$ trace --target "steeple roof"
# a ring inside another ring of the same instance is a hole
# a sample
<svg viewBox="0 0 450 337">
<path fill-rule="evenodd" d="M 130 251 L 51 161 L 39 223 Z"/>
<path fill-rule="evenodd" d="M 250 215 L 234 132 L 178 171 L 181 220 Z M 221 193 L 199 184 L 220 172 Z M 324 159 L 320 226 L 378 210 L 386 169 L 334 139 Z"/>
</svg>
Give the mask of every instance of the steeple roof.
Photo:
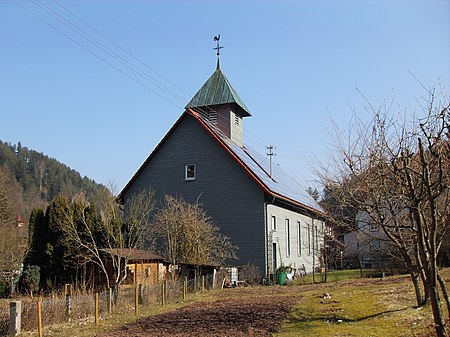
<svg viewBox="0 0 450 337">
<path fill-rule="evenodd" d="M 203 108 L 209 106 L 213 106 L 225 104 L 235 104 L 238 106 L 240 114 L 244 117 L 251 116 L 250 112 L 221 70 L 219 61 L 218 59 L 216 70 L 200 89 L 186 106 L 185 108 Z"/>
</svg>

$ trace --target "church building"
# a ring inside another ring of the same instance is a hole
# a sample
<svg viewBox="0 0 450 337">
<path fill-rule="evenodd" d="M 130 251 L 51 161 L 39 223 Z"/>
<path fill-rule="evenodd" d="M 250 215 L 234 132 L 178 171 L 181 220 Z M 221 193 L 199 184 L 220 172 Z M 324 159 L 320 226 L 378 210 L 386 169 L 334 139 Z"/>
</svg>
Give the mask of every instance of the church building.
<svg viewBox="0 0 450 337">
<path fill-rule="evenodd" d="M 223 73 L 218 60 L 216 69 L 187 105 L 185 110 L 117 197 L 124 202 L 134 194 L 146 188 L 151 188 L 155 193 L 157 200 L 162 200 L 165 194 L 181 196 L 189 203 L 199 202 L 222 234 L 227 235 L 238 248 L 237 254 L 239 259 L 230 261 L 230 267 L 252 264 L 257 266 L 261 275 L 272 272 L 282 265 L 309 272 L 323 265 L 323 242 L 324 223 L 322 210 L 298 182 L 287 174 L 277 165 L 271 165 L 269 158 L 260 154 L 245 144 L 244 119 L 251 116 L 248 109 Z"/>
</svg>

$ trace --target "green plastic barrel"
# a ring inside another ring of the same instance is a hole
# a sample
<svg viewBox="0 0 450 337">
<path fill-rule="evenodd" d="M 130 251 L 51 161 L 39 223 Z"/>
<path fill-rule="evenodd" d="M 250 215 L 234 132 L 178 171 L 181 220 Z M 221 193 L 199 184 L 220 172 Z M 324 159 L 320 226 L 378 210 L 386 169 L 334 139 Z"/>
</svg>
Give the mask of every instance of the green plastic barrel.
<svg viewBox="0 0 450 337">
<path fill-rule="evenodd" d="M 287 277 L 287 273 L 285 272 L 281 272 L 280 274 L 279 272 L 278 279 L 278 284 L 280 285 L 284 285 L 286 283 Z"/>
</svg>

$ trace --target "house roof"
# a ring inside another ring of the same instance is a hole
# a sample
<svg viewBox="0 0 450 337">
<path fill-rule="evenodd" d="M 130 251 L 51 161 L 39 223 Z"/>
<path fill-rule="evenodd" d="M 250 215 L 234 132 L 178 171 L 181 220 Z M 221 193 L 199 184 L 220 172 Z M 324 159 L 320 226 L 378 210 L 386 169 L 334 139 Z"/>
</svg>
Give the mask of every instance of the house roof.
<svg viewBox="0 0 450 337">
<path fill-rule="evenodd" d="M 165 142 L 175 130 L 182 121 L 188 116 L 192 116 L 231 156 L 250 176 L 267 194 L 291 205 L 296 206 L 320 216 L 324 215 L 321 208 L 310 195 L 306 194 L 306 188 L 301 186 L 299 182 L 284 171 L 279 165 L 275 164 L 272 167 L 272 175 L 269 174 L 269 163 L 267 158 L 249 147 L 245 146 L 242 147 L 233 142 L 208 121 L 192 109 L 187 109 L 179 118 L 138 170 L 117 197 L 118 200 L 122 200 L 124 195 L 145 168 L 151 161 Z"/>
<path fill-rule="evenodd" d="M 265 192 L 286 202 L 303 208 L 319 215 L 324 215 L 322 209 L 318 204 L 306 191 L 306 187 L 301 185 L 295 178 L 288 174 L 277 164 L 272 164 L 272 171 L 270 175 L 269 161 L 267 157 L 262 155 L 248 146 L 240 146 L 232 141 L 213 125 L 199 114 L 192 110 L 188 110 L 184 113 L 188 113 L 197 119 L 225 148 L 265 191 Z"/>
<path fill-rule="evenodd" d="M 114 248 L 112 249 L 103 249 L 103 251 L 107 252 L 107 253 L 131 260 L 154 260 L 162 261 L 166 260 L 162 257 L 158 255 L 144 250 L 129 248 Z"/>
<path fill-rule="evenodd" d="M 233 104 L 237 106 L 240 114 L 244 117 L 250 115 L 248 109 L 221 70 L 219 61 L 218 59 L 216 70 L 195 95 L 187 105 L 185 111 L 179 118 L 124 188 L 117 198 L 120 201 L 131 186 L 162 146 L 186 116 L 193 116 L 210 134 L 244 169 L 263 189 L 267 194 L 291 205 L 302 208 L 305 212 L 311 212 L 320 216 L 325 216 L 317 202 L 306 192 L 306 187 L 300 185 L 298 181 L 290 175 L 283 171 L 279 165 L 274 164 L 270 171 L 268 158 L 247 146 L 241 146 L 235 143 L 206 118 L 202 110 L 208 111 L 212 107 L 225 104 Z"/>
<path fill-rule="evenodd" d="M 239 108 L 240 114 L 244 117 L 251 115 L 248 109 L 230 83 L 226 77 L 222 72 L 218 63 L 215 71 L 194 96 L 185 108 L 204 108 L 224 104 L 236 104 Z"/>
</svg>

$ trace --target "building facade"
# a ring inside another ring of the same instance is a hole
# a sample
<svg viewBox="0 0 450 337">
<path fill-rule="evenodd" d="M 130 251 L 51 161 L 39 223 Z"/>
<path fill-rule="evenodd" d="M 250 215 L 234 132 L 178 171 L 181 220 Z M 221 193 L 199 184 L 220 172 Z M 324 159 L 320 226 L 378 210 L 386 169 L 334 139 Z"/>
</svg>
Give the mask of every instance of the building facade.
<svg viewBox="0 0 450 337">
<path fill-rule="evenodd" d="M 323 247 L 323 214 L 319 207 L 294 178 L 290 178 L 278 165 L 271 165 L 269 159 L 246 146 L 243 126 L 245 117 L 252 116 L 221 70 L 218 62 L 216 70 L 187 105 L 186 109 L 118 196 L 123 203 L 134 194 L 146 188 L 152 188 L 158 200 L 162 200 L 165 194 L 178 195 L 188 202 L 199 202 L 223 234 L 229 237 L 234 245 L 238 246 L 238 260 L 229 261 L 230 265 L 236 266 L 254 264 L 259 268 L 261 274 L 272 272 L 283 264 L 309 271 L 321 264 Z"/>
</svg>

